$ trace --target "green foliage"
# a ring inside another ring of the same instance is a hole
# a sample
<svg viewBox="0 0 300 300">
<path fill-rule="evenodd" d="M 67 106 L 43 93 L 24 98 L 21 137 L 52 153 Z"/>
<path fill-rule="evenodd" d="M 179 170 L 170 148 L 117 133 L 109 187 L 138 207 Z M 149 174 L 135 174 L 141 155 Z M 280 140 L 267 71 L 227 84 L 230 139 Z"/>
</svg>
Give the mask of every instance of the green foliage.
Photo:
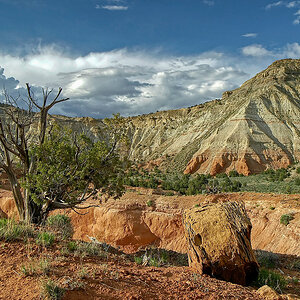
<svg viewBox="0 0 300 300">
<path fill-rule="evenodd" d="M 49 281 L 44 281 L 42 284 L 42 294 L 46 299 L 53 300 L 61 300 L 65 292 L 65 289 L 61 288 L 57 283 L 51 280 L 47 280 Z"/>
<path fill-rule="evenodd" d="M 264 286 L 262 285 L 267 285 L 274 289 L 276 291 L 282 293 L 286 286 L 286 281 L 283 276 L 282 276 L 279 274 L 272 271 L 266 270 L 268 269 L 261 268 L 257 279 L 254 284 L 259 287 Z"/>
<path fill-rule="evenodd" d="M 148 200 L 150 201 L 147 201 L 147 205 L 148 207 L 152 207 L 154 204 L 152 200 Z"/>
<path fill-rule="evenodd" d="M 186 266 L 188 265 L 187 256 L 186 254 L 177 253 L 173 251 L 162 249 L 150 248 L 152 249 L 143 250 L 139 252 L 134 255 L 134 261 L 138 264 L 142 264 L 150 266 L 158 267 L 162 267 L 167 265 L 170 266 L 170 265 L 177 266 Z"/>
<path fill-rule="evenodd" d="M 47 232 L 39 232 L 37 236 L 36 243 L 45 247 L 51 247 L 53 244 L 55 240 L 55 235 L 53 233 Z"/>
<path fill-rule="evenodd" d="M 239 173 L 235 170 L 233 170 L 229 172 L 229 177 L 238 177 L 239 175 Z"/>
<path fill-rule="evenodd" d="M 226 173 L 220 173 L 216 175 L 216 178 L 227 178 L 228 177 Z"/>
<path fill-rule="evenodd" d="M 70 217 L 69 217 L 65 215 L 59 214 L 57 215 L 53 215 L 48 217 L 46 223 L 46 225 L 50 227 L 52 229 L 60 233 L 63 239 L 66 239 L 72 237 L 73 233 L 73 228 L 72 226 Z"/>
<path fill-rule="evenodd" d="M 76 242 L 74 241 L 70 241 L 67 245 L 67 249 L 72 252 L 76 251 L 78 247 Z"/>
<path fill-rule="evenodd" d="M 274 170 L 272 169 L 268 169 L 263 173 L 266 175 L 268 175 L 268 177 L 267 177 L 269 181 L 282 181 L 290 176 L 288 169 L 281 168 L 281 169 Z"/>
<path fill-rule="evenodd" d="M 300 186 L 300 177 L 297 177 L 294 181 L 294 183 L 295 185 Z"/>
<path fill-rule="evenodd" d="M 50 135 L 46 136 L 44 143 L 30 148 L 31 155 L 37 161 L 36 170 L 33 174 L 28 174 L 23 181 L 23 186 L 29 190 L 35 203 L 41 206 L 46 203 L 49 204 L 48 209 L 52 209 L 59 208 L 60 203 L 66 204 L 72 206 L 83 200 L 87 197 L 95 197 L 98 191 L 117 198 L 124 192 L 123 181 L 123 172 L 125 165 L 114 148 L 115 145 L 104 139 L 95 141 L 94 139 L 82 133 L 77 134 L 66 128 L 63 129 L 55 125 Z"/>
<path fill-rule="evenodd" d="M 296 172 L 298 174 L 300 174 L 300 167 L 297 167 Z"/>
<path fill-rule="evenodd" d="M 165 195 L 173 195 L 172 190 L 183 195 L 193 195 L 209 193 L 230 192 L 238 192 L 243 191 L 267 193 L 300 193 L 300 177 L 290 180 L 283 180 L 290 176 L 290 169 L 281 169 L 277 170 L 267 169 L 264 173 L 248 176 L 243 176 L 234 171 L 229 174 L 230 176 L 234 175 L 237 177 L 228 177 L 226 173 L 218 174 L 214 177 L 205 174 L 189 175 L 178 174 L 169 172 L 165 173 L 159 172 L 155 173 L 136 168 L 128 171 L 124 180 L 125 184 L 131 186 L 135 186 L 150 187 L 149 182 L 150 178 L 155 178 L 157 185 L 167 191 Z"/>
<path fill-rule="evenodd" d="M 291 214 L 286 214 L 282 215 L 280 219 L 280 223 L 286 226 L 290 223 L 290 221 L 294 219 L 294 216 Z"/>
<path fill-rule="evenodd" d="M 174 196 L 174 193 L 170 191 L 169 191 L 165 193 L 165 196 Z"/>
<path fill-rule="evenodd" d="M 25 224 L 22 223 L 18 223 L 12 219 L 0 219 L 0 239 L 2 239 L 8 241 L 22 240 L 26 240 L 30 237 L 34 237 L 34 230 L 32 226 Z"/>
<path fill-rule="evenodd" d="M 31 276 L 35 275 L 37 271 L 35 265 L 28 263 L 30 264 L 23 264 L 20 269 L 22 273 L 25 277 L 30 276 Z"/>
<path fill-rule="evenodd" d="M 135 263 L 139 264 L 140 266 L 143 262 L 143 258 L 138 256 L 134 256 L 134 259 Z"/>
</svg>

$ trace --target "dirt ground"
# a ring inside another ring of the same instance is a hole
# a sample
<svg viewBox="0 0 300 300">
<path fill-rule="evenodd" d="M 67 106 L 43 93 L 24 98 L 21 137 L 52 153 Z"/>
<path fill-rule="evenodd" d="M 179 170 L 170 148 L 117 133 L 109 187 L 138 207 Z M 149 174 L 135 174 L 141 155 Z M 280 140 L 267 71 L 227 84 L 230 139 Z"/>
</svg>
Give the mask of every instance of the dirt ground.
<svg viewBox="0 0 300 300">
<path fill-rule="evenodd" d="M 254 289 L 229 283 L 205 276 L 196 275 L 187 267 L 144 267 L 130 261 L 126 257 L 112 254 L 94 257 L 77 257 L 73 255 L 62 255 L 57 245 L 49 250 L 33 244 L 13 243 L 0 242 L 0 299 L 40 299 L 43 283 L 51 278 L 60 286 L 67 289 L 63 299 L 191 299 L 261 299 Z M 25 277 L 22 266 L 38 261 L 43 258 L 50 262 L 50 269 L 47 275 L 40 272 Z"/>
</svg>

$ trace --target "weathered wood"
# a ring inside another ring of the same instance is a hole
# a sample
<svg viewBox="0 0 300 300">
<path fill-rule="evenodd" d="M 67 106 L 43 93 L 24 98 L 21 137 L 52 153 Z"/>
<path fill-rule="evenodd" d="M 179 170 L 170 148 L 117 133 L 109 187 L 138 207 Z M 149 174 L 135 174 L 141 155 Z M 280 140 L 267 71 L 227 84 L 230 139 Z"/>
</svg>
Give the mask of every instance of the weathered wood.
<svg viewBox="0 0 300 300">
<path fill-rule="evenodd" d="M 222 203 L 211 203 L 185 210 L 183 216 L 183 222 L 188 245 L 189 266 L 201 274 L 205 273 L 220 279 L 244 285 L 248 284 L 258 276 L 258 265 L 251 246 L 250 237 L 252 225 L 246 213 L 245 207 L 243 203 L 235 202 L 224 202 Z"/>
</svg>

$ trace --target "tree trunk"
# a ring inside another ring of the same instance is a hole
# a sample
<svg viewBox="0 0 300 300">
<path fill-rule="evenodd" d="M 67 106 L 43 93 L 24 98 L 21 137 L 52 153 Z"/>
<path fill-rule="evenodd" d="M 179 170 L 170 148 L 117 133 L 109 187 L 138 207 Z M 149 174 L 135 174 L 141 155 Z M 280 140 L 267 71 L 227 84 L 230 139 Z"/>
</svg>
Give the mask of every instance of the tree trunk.
<svg viewBox="0 0 300 300">
<path fill-rule="evenodd" d="M 42 206 L 35 203 L 31 197 L 30 196 L 30 192 L 27 188 L 24 193 L 25 194 L 24 198 L 25 208 L 25 218 L 26 222 L 31 223 L 37 224 L 41 224 L 43 219 L 43 215 Z"/>
<path fill-rule="evenodd" d="M 17 179 L 14 173 L 15 172 L 9 171 L 11 170 L 6 170 L 13 194 L 16 206 L 17 206 L 18 211 L 20 220 L 23 221 L 27 220 L 26 219 L 26 211 L 24 203 L 24 198 L 21 192 L 21 188 Z"/>
</svg>

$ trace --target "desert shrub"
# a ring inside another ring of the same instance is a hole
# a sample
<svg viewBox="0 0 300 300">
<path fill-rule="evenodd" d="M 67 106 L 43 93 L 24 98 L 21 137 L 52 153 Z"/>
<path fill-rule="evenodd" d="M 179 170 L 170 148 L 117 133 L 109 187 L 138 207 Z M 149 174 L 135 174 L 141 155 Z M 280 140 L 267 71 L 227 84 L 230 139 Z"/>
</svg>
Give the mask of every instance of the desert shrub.
<svg viewBox="0 0 300 300">
<path fill-rule="evenodd" d="M 288 266 L 288 269 L 299 271 L 300 271 L 300 259 L 298 258 L 294 259 Z"/>
<path fill-rule="evenodd" d="M 48 260 L 44 258 L 38 261 L 31 261 L 21 266 L 21 272 L 22 272 L 24 276 L 32 276 L 40 274 L 44 274 L 45 275 L 49 274 L 51 266 Z"/>
<path fill-rule="evenodd" d="M 148 262 L 148 265 L 151 266 L 155 267 L 159 267 L 163 264 L 161 262 L 158 258 L 154 257 L 151 257 Z"/>
<path fill-rule="evenodd" d="M 300 174 L 300 167 L 297 167 L 296 172 L 298 174 Z"/>
<path fill-rule="evenodd" d="M 231 170 L 233 171 L 230 171 L 228 175 L 230 176 L 228 177 L 238 177 L 239 175 L 239 173 L 235 170 Z"/>
<path fill-rule="evenodd" d="M 22 273 L 25 277 L 30 276 L 32 276 L 36 274 L 37 272 L 36 267 L 35 265 L 31 263 L 26 263 L 28 264 L 23 264 L 20 269 Z"/>
<path fill-rule="evenodd" d="M 57 283 L 51 280 L 46 281 L 42 282 L 42 294 L 46 299 L 53 300 L 61 300 L 65 292 L 65 289 L 61 288 Z"/>
<path fill-rule="evenodd" d="M 34 237 L 34 228 L 28 224 L 18 223 L 15 221 L 11 219 L 0 219 L 0 239 L 6 240 L 7 241 L 22 240 L 26 240 L 30 237 Z"/>
<path fill-rule="evenodd" d="M 178 253 L 170 250 L 151 248 L 152 249 L 142 250 L 140 251 L 134 255 L 134 261 L 138 264 L 142 264 L 150 266 L 158 267 L 167 266 L 165 265 L 182 266 L 187 266 L 188 262 L 187 255 L 185 254 Z"/>
<path fill-rule="evenodd" d="M 77 272 L 77 276 L 81 279 L 83 279 L 87 277 L 88 275 L 88 271 L 83 265 Z"/>
<path fill-rule="evenodd" d="M 36 243 L 45 247 L 49 247 L 53 245 L 55 239 L 55 235 L 53 233 L 47 232 L 39 232 L 37 236 Z"/>
<path fill-rule="evenodd" d="M 51 267 L 51 265 L 49 261 L 46 259 L 44 258 L 40 260 L 38 264 L 38 266 L 42 274 L 48 275 L 50 271 Z"/>
<path fill-rule="evenodd" d="M 228 177 L 226 173 L 219 173 L 218 175 L 217 173 L 215 177 L 218 178 L 227 178 Z"/>
<path fill-rule="evenodd" d="M 294 219 L 293 215 L 291 214 L 286 214 L 282 215 L 280 219 L 280 223 L 286 226 L 288 225 L 290 221 Z"/>
<path fill-rule="evenodd" d="M 294 183 L 295 185 L 300 186 L 300 177 L 297 177 L 294 181 Z"/>
<path fill-rule="evenodd" d="M 135 263 L 139 264 L 140 266 L 143 262 L 143 257 L 138 256 L 134 256 L 134 259 Z"/>
<path fill-rule="evenodd" d="M 270 268 L 275 268 L 277 265 L 278 267 L 279 260 L 279 256 L 275 253 L 270 252 L 261 250 L 257 250 L 255 253 L 258 262 L 261 267 Z"/>
<path fill-rule="evenodd" d="M 150 201 L 146 201 L 148 202 L 146 203 L 148 207 L 152 207 L 154 204 L 155 203 L 151 200 L 148 200 Z"/>
<path fill-rule="evenodd" d="M 74 241 L 70 241 L 67 245 L 67 249 L 72 252 L 76 251 L 78 247 L 76 242 Z"/>
<path fill-rule="evenodd" d="M 266 270 L 268 269 L 261 268 L 259 272 L 259 274 L 257 280 L 255 281 L 255 285 L 259 287 L 266 285 L 270 286 L 272 288 L 276 291 L 282 293 L 286 286 L 286 281 L 283 276 L 282 276 L 279 274 L 272 271 Z"/>
<path fill-rule="evenodd" d="M 99 246 L 95 243 L 91 243 L 80 241 L 78 242 L 76 242 L 77 248 L 75 249 L 75 253 L 76 255 L 85 256 L 96 256 L 100 254 L 101 252 L 101 250 Z"/>
<path fill-rule="evenodd" d="M 288 177 L 290 176 L 290 174 L 288 170 L 283 168 L 275 170 L 272 169 L 269 169 L 264 172 L 264 174 L 268 175 L 267 178 L 270 181 L 282 181 Z"/>
<path fill-rule="evenodd" d="M 165 196 L 174 196 L 174 193 L 170 191 L 169 191 L 165 193 Z"/>
<path fill-rule="evenodd" d="M 64 239 L 72 237 L 73 233 L 73 228 L 72 226 L 70 217 L 69 217 L 65 215 L 59 214 L 57 215 L 50 216 L 47 218 L 46 225 L 48 226 L 61 234 L 62 238 Z"/>
</svg>

